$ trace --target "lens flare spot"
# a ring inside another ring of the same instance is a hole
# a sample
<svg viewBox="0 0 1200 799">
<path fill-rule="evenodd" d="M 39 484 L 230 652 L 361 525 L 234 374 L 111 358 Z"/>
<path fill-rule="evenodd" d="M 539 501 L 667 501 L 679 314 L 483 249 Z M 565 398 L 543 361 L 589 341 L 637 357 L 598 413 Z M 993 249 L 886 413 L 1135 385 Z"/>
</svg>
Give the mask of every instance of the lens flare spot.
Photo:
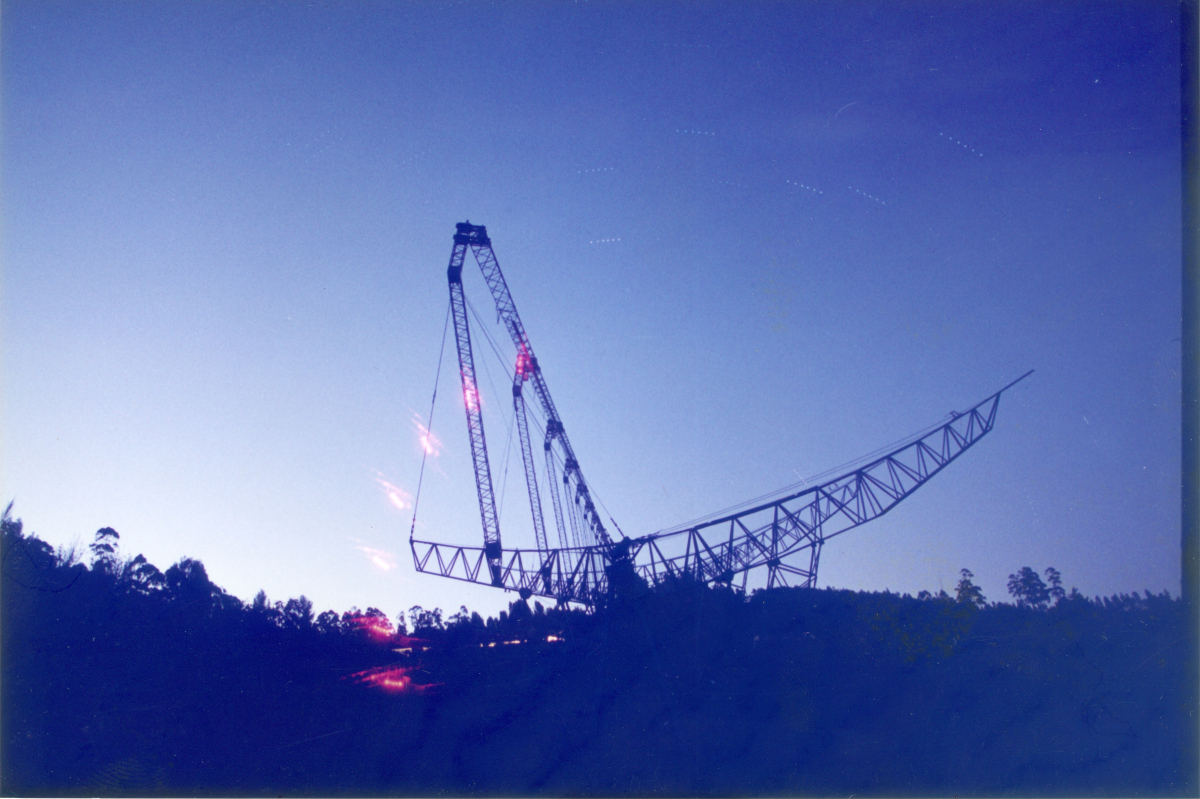
<svg viewBox="0 0 1200 799">
<path fill-rule="evenodd" d="M 420 414 L 410 409 L 410 418 L 411 424 L 418 437 L 418 442 L 421 449 L 425 455 L 436 457 L 440 454 L 442 447 L 442 443 L 430 430 L 425 424 Z"/>
<path fill-rule="evenodd" d="M 388 571 L 396 567 L 396 563 L 389 558 L 393 557 L 389 553 L 385 553 L 375 550 L 366 550 L 373 564 L 384 571 Z"/>
<path fill-rule="evenodd" d="M 359 539 L 351 539 L 355 544 L 355 548 L 366 555 L 371 562 L 378 568 L 383 571 L 389 571 L 397 567 L 396 557 L 394 553 L 382 550 L 369 546 L 364 542 Z"/>
<path fill-rule="evenodd" d="M 375 480 L 380 486 L 391 504 L 399 510 L 405 510 L 412 507 L 412 495 L 387 480 L 381 473 L 377 472 Z"/>
</svg>

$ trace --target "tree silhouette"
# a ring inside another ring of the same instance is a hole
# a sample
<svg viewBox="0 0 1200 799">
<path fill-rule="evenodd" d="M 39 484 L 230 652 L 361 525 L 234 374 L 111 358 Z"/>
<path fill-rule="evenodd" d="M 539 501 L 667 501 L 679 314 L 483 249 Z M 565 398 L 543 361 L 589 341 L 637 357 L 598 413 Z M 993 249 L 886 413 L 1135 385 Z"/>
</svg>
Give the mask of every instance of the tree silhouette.
<svg viewBox="0 0 1200 799">
<path fill-rule="evenodd" d="M 89 547 L 92 554 L 92 571 L 103 574 L 114 574 L 116 570 L 119 534 L 112 527 L 105 527 L 98 530 L 95 534 L 94 541 Z"/>
<path fill-rule="evenodd" d="M 980 588 L 973 583 L 974 574 L 964 567 L 960 572 L 961 578 L 956 587 L 956 601 L 976 607 L 981 608 L 986 606 L 986 600 Z"/>
<path fill-rule="evenodd" d="M 283 613 L 286 623 L 293 628 L 302 629 L 308 629 L 312 627 L 314 619 L 312 602 L 303 595 L 298 598 L 289 599 L 284 608 Z"/>
<path fill-rule="evenodd" d="M 332 610 L 327 610 L 319 615 L 316 619 L 315 624 L 317 630 L 324 634 L 340 633 L 342 630 L 339 614 Z"/>
<path fill-rule="evenodd" d="M 1049 590 L 1036 571 L 1027 566 L 1022 568 L 1015 574 L 1009 574 L 1008 592 L 1016 599 L 1019 607 L 1045 608 L 1050 599 L 1051 595 Z"/>
<path fill-rule="evenodd" d="M 166 578 L 160 570 L 146 559 L 144 555 L 140 554 L 124 565 L 120 578 L 120 582 L 134 592 L 144 594 L 153 594 L 166 588 Z"/>
<path fill-rule="evenodd" d="M 408 616 L 413 628 L 413 634 L 419 636 L 427 633 L 431 630 L 440 630 L 444 628 L 441 609 L 425 610 L 422 606 L 416 605 L 409 609 Z"/>
<path fill-rule="evenodd" d="M 1054 601 L 1056 605 L 1064 600 L 1066 593 L 1062 586 L 1061 573 L 1053 567 L 1048 567 L 1045 571 L 1046 578 L 1049 585 L 1049 595 Z"/>
<path fill-rule="evenodd" d="M 262 591 L 245 605 L 212 583 L 201 562 L 184 558 L 163 574 L 143 557 L 118 562 L 115 536 L 100 536 L 95 571 L 61 557 L 5 513 L 2 523 L 0 733 L 2 795 L 146 795 L 327 793 L 400 794 L 848 794 L 885 788 L 914 793 L 1044 791 L 1060 777 L 1130 793 L 1173 794 L 1181 784 L 1176 752 L 1190 720 L 1175 698 L 1186 675 L 1179 644 L 1187 628 L 1184 604 L 1165 593 L 1087 599 L 1074 592 L 1061 601 L 1061 574 L 1024 568 L 1009 577 L 1018 606 L 986 602 L 966 568 L 953 594 L 921 592 L 919 596 L 777 587 L 750 594 L 682 578 L 631 590 L 588 612 L 521 599 L 488 620 L 462 607 L 443 624 L 441 611 L 413 606 L 408 619 L 422 632 L 420 645 L 399 643 L 380 610 L 314 613 L 306 596 L 272 603 Z M 1000 740 L 1005 755 L 995 760 L 951 758 L 948 752 L 982 751 Z M 889 713 L 873 712 L 884 684 Z M 864 744 L 871 752 L 871 770 L 862 770 Z M 795 751 L 806 752 L 804 769 L 796 771 Z"/>
<path fill-rule="evenodd" d="M 171 597 L 185 606 L 197 605 L 206 610 L 211 607 L 213 596 L 218 589 L 212 584 L 202 563 L 191 558 L 183 558 L 176 564 L 170 567 L 164 575 L 167 590 Z"/>
</svg>

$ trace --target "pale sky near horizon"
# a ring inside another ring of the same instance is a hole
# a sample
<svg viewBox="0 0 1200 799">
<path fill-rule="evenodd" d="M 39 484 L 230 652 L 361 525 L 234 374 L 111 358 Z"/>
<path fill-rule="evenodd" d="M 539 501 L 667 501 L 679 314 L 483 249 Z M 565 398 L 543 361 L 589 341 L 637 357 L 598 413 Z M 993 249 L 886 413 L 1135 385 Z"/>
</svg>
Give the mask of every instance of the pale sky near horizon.
<svg viewBox="0 0 1200 799">
<path fill-rule="evenodd" d="M 97 527 L 117 528 L 123 549 L 165 568 L 185 555 L 203 560 L 212 580 L 246 601 L 262 587 L 273 600 L 306 594 L 318 609 L 438 607 L 495 613 L 516 595 L 415 574 L 406 544 L 412 511 L 392 506 L 383 482 L 414 495 L 448 299 L 445 272 L 456 221 L 485 225 L 589 483 L 627 535 L 642 535 L 741 502 L 863 455 L 976 402 L 1031 368 L 1038 371 L 1003 398 L 995 431 L 888 515 L 831 542 L 823 551 L 819 585 L 868 590 L 952 590 L 960 568 L 971 568 L 989 599 L 1006 599 L 1005 577 L 1023 566 L 1055 567 L 1086 595 L 1180 589 L 1180 254 L 1179 23 L 1172 3 L 763 3 L 36 2 L 5 0 L 0 8 L 2 255 L 0 499 L 51 544 L 87 543 Z M 432 427 L 442 446 L 426 465 L 418 537 L 476 545 L 482 538 L 451 341 Z M 506 541 L 531 546 L 518 453 L 512 448 L 502 520 Z M 506 385 L 493 364 L 494 400 L 483 392 L 494 471 L 504 471 Z M 484 320 L 496 318 L 478 269 L 468 260 L 465 290 Z"/>
</svg>

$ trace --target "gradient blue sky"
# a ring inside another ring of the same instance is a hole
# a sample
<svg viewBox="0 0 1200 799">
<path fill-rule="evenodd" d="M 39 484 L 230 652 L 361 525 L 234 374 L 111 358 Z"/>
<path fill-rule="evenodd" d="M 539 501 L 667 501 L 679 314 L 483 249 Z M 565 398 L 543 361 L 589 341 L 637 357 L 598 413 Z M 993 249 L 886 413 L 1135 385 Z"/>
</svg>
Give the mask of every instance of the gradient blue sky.
<svg viewBox="0 0 1200 799">
<path fill-rule="evenodd" d="M 952 590 L 961 567 L 972 568 L 989 599 L 1004 599 L 1007 573 L 1052 565 L 1087 595 L 1179 588 L 1180 370 L 1179 20 L 1171 3 L 685 3 L 5 2 L 0 8 L 3 134 L 2 499 L 51 544 L 88 543 L 97 527 L 116 527 L 124 549 L 165 567 L 185 555 L 203 560 L 214 581 L 246 600 L 262 587 L 273 600 L 306 593 L 318 608 L 503 607 L 514 595 L 415 574 L 406 545 L 410 515 L 391 506 L 379 479 L 414 493 L 421 456 L 412 414 L 427 417 L 448 300 L 445 273 L 455 222 L 485 224 L 591 487 L 628 535 L 644 534 L 726 507 L 836 466 L 944 418 L 1034 367 L 1038 372 L 1004 398 L 994 433 L 888 515 L 828 544 L 819 584 L 857 589 Z M 482 538 L 451 348 L 432 428 L 444 446 L 427 468 L 417 531 L 422 538 L 477 544 Z M 509 466 L 502 523 L 506 542 L 530 544 L 519 469 Z M 495 471 L 503 466 L 505 383 L 491 365 L 500 394 L 485 398 Z M 495 319 L 482 278 L 470 262 L 465 289 L 482 316 Z"/>
</svg>

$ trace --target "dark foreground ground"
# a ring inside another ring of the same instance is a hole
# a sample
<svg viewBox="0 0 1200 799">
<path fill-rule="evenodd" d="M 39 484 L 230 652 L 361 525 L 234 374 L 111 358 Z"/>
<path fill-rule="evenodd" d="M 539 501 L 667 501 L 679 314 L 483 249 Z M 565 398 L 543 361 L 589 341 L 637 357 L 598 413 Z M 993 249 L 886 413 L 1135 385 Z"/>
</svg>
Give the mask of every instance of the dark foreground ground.
<svg viewBox="0 0 1200 799">
<path fill-rule="evenodd" d="M 635 586 L 594 615 L 516 603 L 496 620 L 459 613 L 443 624 L 433 613 L 418 613 L 416 640 L 392 635 L 376 612 L 313 615 L 306 601 L 241 603 L 211 583 L 200 564 L 184 560 L 163 574 L 148 563 L 101 556 L 90 569 L 47 547 L 7 517 L 4 526 L 1 791 L 6 795 L 254 795 L 335 794 L 706 795 L 1196 795 L 1194 693 L 1183 690 L 1189 636 L 1182 604 L 1166 596 L 1121 596 L 1099 601 L 1074 597 L 1044 609 L 828 590 L 779 589 L 750 596 L 683 583 L 651 591 Z"/>
</svg>

